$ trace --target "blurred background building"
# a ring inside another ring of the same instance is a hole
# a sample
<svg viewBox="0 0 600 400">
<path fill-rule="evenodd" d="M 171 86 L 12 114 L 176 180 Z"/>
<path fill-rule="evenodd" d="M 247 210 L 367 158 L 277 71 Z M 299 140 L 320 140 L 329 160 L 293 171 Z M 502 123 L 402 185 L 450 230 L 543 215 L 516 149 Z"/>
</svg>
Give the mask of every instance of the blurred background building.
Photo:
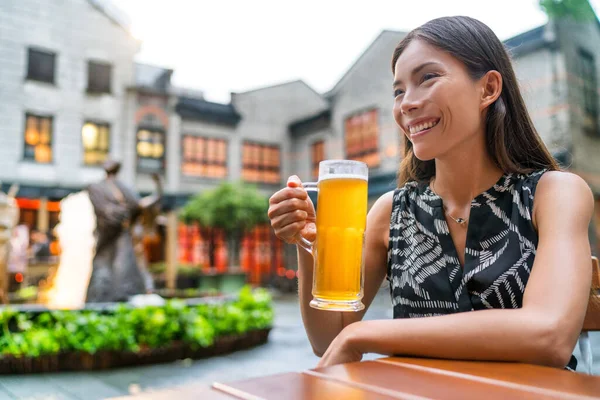
<svg viewBox="0 0 600 400">
<path fill-rule="evenodd" d="M 13 183 L 19 183 L 18 203 L 21 210 L 21 223 L 32 233 L 30 263 L 53 264 L 60 251 L 52 232 L 60 214 L 60 199 L 104 177 L 100 164 L 108 158 L 122 161 L 121 179 L 145 195 L 153 189 L 151 173 L 160 173 L 165 183 L 164 211 L 176 210 L 193 194 L 214 187 L 224 180 L 241 180 L 255 184 L 267 195 L 284 185 L 288 175 L 297 174 L 304 180 L 316 179 L 318 162 L 332 158 L 347 158 L 365 161 L 370 167 L 370 202 L 395 187 L 396 173 L 402 153 L 399 129 L 392 118 L 391 53 L 405 32 L 383 31 L 328 93 L 319 93 L 302 81 L 287 82 L 242 93 L 232 93 L 230 103 L 224 104 L 207 101 L 200 92 L 171 85 L 172 70 L 134 62 L 141 43 L 131 35 L 127 16 L 103 0 L 3 0 L 0 5 L 0 178 L 4 191 Z M 600 47 L 600 23 L 596 20 L 590 23 L 552 22 L 504 41 L 513 56 L 515 68 L 533 120 L 546 144 L 562 165 L 582 176 L 593 188 L 597 202 L 595 222 L 600 225 L 600 118 L 599 113 Z M 164 259 L 165 234 L 163 230 L 155 243 L 154 262 Z M 257 240 L 269 243 L 273 253 L 283 248 L 265 228 Z M 266 259 L 266 274 L 294 261 L 293 254 L 269 268 L 275 258 Z M 185 229 L 180 230 L 182 247 L 191 245 Z"/>
</svg>

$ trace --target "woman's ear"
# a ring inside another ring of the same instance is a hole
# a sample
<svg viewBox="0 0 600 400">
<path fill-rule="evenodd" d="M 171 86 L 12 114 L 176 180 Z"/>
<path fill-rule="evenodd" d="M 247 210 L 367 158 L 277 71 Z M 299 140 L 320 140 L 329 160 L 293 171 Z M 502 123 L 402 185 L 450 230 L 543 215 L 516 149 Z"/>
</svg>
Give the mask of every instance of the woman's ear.
<svg viewBox="0 0 600 400">
<path fill-rule="evenodd" d="M 496 101 L 502 92 L 502 76 L 499 72 L 494 70 L 490 70 L 480 79 L 481 89 L 481 99 L 480 106 L 481 110 L 485 109 Z"/>
</svg>

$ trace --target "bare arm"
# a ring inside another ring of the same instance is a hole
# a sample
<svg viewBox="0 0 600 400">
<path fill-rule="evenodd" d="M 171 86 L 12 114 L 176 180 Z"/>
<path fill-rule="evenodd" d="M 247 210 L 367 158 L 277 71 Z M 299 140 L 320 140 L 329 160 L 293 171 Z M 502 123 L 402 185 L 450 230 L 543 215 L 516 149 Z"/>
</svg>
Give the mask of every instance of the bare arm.
<svg viewBox="0 0 600 400">
<path fill-rule="evenodd" d="M 549 172 L 542 177 L 538 186 L 533 214 L 539 235 L 537 253 L 531 275 L 527 284 L 521 309 L 482 310 L 437 317 L 359 322 L 347 327 L 339 337 L 336 349 L 345 348 L 345 352 L 365 353 L 370 352 L 388 355 L 398 354 L 456 359 L 515 361 L 559 367 L 563 368 L 567 364 L 580 332 L 585 314 L 591 281 L 590 252 L 587 230 L 593 210 L 593 199 L 589 187 L 576 175 L 558 172 Z M 332 364 L 331 356 L 324 364 Z"/>
<path fill-rule="evenodd" d="M 376 294 L 386 273 L 387 248 L 392 202 L 392 193 L 388 193 L 380 198 L 373 206 L 368 215 L 365 237 L 365 284 L 363 301 L 365 308 L 362 312 L 351 313 L 317 310 L 309 306 L 312 296 L 313 266 L 313 256 L 298 246 L 298 272 L 300 305 L 303 322 L 314 352 L 317 356 L 322 356 L 336 336 L 348 325 L 361 320 Z M 271 197 L 269 215 L 276 233 L 281 239 L 289 243 L 295 243 L 294 237 L 299 231 L 306 239 L 313 241 L 316 235 L 314 208 L 304 189 L 300 189 L 300 180 L 293 176 L 288 182 L 288 187 L 281 190 Z"/>
<path fill-rule="evenodd" d="M 311 292 L 313 277 L 313 257 L 298 246 L 299 272 L 299 291 L 301 310 L 304 325 L 315 355 L 322 356 L 336 336 L 347 326 L 357 321 L 361 321 L 373 300 L 386 274 L 387 244 L 392 203 L 392 193 L 388 193 L 380 198 L 373 206 L 368 215 L 365 237 L 365 263 L 364 296 L 362 301 L 366 308 L 359 312 L 341 312 L 318 310 L 308 306 L 313 297 Z"/>
<path fill-rule="evenodd" d="M 155 183 L 156 187 L 156 193 L 145 197 L 139 200 L 138 204 L 140 209 L 144 210 L 152 207 L 156 205 L 161 201 L 163 194 L 163 190 L 161 180 L 159 174 L 153 174 L 152 177 Z"/>
</svg>

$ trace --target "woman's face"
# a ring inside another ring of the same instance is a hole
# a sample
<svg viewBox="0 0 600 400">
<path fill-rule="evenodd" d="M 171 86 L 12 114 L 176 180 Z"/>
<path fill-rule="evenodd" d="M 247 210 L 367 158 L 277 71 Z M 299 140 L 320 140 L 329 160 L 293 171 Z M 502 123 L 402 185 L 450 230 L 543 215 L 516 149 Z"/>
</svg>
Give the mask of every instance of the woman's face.
<svg viewBox="0 0 600 400">
<path fill-rule="evenodd" d="M 415 156 L 424 161 L 440 157 L 477 135 L 483 134 L 484 128 L 482 109 L 482 101 L 483 89 L 481 83 L 472 79 L 468 74 L 466 67 L 458 60 L 449 54 L 417 38 L 407 46 L 396 62 L 393 89 L 395 98 L 393 111 L 395 120 L 412 143 Z"/>
</svg>

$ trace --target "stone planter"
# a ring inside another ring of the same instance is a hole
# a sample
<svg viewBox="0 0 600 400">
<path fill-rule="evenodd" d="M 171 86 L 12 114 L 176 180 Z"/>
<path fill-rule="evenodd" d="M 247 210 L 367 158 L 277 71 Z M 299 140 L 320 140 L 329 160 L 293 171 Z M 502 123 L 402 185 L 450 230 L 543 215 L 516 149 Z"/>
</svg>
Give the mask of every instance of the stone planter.
<svg viewBox="0 0 600 400">
<path fill-rule="evenodd" d="M 54 355 L 46 355 L 38 357 L 18 357 L 8 356 L 0 357 L 0 375 L 40 373 L 68 371 L 97 370 L 161 363 L 166 363 L 188 358 L 195 359 L 200 359 L 244 349 L 267 343 L 270 328 L 266 329 L 250 331 L 240 335 L 222 336 L 215 339 L 213 345 L 205 348 L 199 347 L 194 347 L 182 342 L 174 342 L 167 346 L 154 349 L 147 348 L 136 352 L 126 352 L 104 351 L 93 354 L 79 352 L 61 353 Z"/>
</svg>

